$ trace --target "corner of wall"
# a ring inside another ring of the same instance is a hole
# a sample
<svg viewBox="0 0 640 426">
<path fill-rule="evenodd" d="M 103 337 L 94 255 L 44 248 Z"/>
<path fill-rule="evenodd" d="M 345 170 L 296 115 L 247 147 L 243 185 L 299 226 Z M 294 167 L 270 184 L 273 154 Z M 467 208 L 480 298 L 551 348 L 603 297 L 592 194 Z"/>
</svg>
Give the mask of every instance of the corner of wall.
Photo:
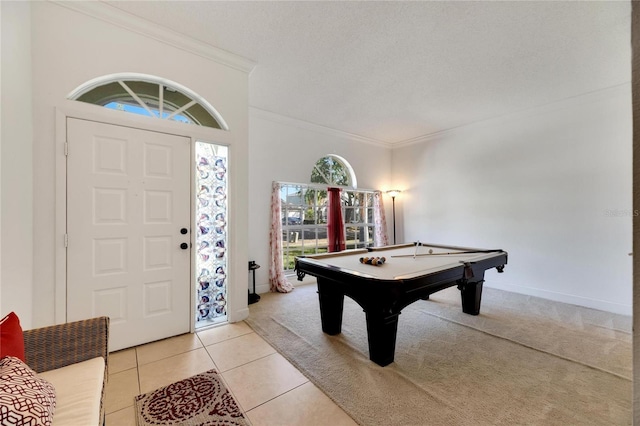
<svg viewBox="0 0 640 426">
<path fill-rule="evenodd" d="M 0 278 L 0 291 L 2 295 L 0 302 L 0 312 L 15 311 L 21 319 L 23 328 L 31 328 L 34 319 L 33 304 L 33 176 L 32 152 L 33 148 L 31 36 L 31 2 L 0 2 L 1 18 L 0 52 L 1 58 L 0 103 L 6 107 L 1 110 L 0 185 L 1 200 L 0 207 L 0 226 L 2 237 L 0 244 L 1 261 Z"/>
</svg>

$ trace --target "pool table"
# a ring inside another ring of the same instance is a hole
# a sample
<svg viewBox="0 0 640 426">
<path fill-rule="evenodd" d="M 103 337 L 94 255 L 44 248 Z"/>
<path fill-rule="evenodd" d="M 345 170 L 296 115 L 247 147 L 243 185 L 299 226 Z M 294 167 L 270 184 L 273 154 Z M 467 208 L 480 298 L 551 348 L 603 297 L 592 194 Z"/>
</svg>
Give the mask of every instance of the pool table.
<svg viewBox="0 0 640 426">
<path fill-rule="evenodd" d="M 370 359 L 382 367 L 394 361 L 398 317 L 404 307 L 418 300 L 427 300 L 430 294 L 455 285 L 461 290 L 462 312 L 472 315 L 479 315 L 485 271 L 494 268 L 501 273 L 507 263 L 507 253 L 502 250 L 490 250 L 418 243 L 411 243 L 383 247 L 349 250 L 338 252 L 296 257 L 295 268 L 299 281 L 307 274 L 317 278 L 322 330 L 329 335 L 335 335 L 341 332 L 344 295 L 349 296 L 363 308 L 366 318 Z M 370 257 L 385 258 L 384 263 L 376 265 L 360 262 Z"/>
</svg>

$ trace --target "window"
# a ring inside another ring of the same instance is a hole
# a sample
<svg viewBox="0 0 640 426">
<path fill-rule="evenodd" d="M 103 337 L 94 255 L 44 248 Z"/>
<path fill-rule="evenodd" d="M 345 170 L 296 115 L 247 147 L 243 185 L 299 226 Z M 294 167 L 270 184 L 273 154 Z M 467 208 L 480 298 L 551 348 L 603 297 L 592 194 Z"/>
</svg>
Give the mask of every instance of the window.
<svg viewBox="0 0 640 426">
<path fill-rule="evenodd" d="M 326 209 L 327 195 L 326 189 L 304 185 L 283 184 L 281 188 L 282 226 L 283 232 L 282 239 L 285 272 L 294 269 L 295 256 L 306 254 L 322 253 L 327 252 L 327 213 Z"/>
<path fill-rule="evenodd" d="M 345 226 L 346 248 L 351 249 L 373 246 L 375 233 L 374 224 L 374 214 L 373 191 L 342 190 L 342 201 L 343 215 Z"/>
<path fill-rule="evenodd" d="M 197 225 L 195 233 L 196 255 L 193 263 L 196 286 L 195 308 L 196 312 L 195 323 L 196 328 L 227 321 L 228 267 L 229 254 L 228 249 L 227 209 L 229 152 L 228 147 L 195 140 L 194 147 L 196 169 L 193 192 L 195 196 L 195 220 Z M 205 99 L 182 85 L 162 78 L 137 73 L 121 73 L 101 77 L 85 82 L 68 95 L 68 99 L 156 119 L 173 121 L 224 130 L 230 130 L 223 118 Z M 194 133 L 188 130 L 185 134 Z"/>
<path fill-rule="evenodd" d="M 180 122 L 219 129 L 228 130 L 228 127 L 218 112 L 205 100 L 190 90 L 176 83 L 163 79 L 142 74 L 116 74 L 99 78 L 85 83 L 71 93 L 68 98 L 74 100 L 102 106 L 107 108 L 155 118 Z"/>
<path fill-rule="evenodd" d="M 311 175 L 311 183 L 317 183 L 326 184 L 330 186 L 342 186 L 357 187 L 356 179 L 353 170 L 347 161 L 343 158 L 336 155 L 327 155 L 317 161 L 313 168 Z"/>
<path fill-rule="evenodd" d="M 228 264 L 227 198 L 228 190 L 228 147 L 197 141 L 195 145 L 195 164 L 196 168 L 195 185 L 196 200 L 195 215 L 197 225 L 196 230 L 196 256 L 195 261 L 196 287 L 196 328 L 227 321 L 227 306 L 228 284 L 227 280 Z"/>
<path fill-rule="evenodd" d="M 342 205 L 347 249 L 362 248 L 374 245 L 374 191 L 354 189 L 355 177 L 352 169 L 346 160 L 338 156 L 330 155 L 317 160 L 311 174 L 312 184 L 282 183 L 280 192 L 282 231 L 283 263 L 285 272 L 293 272 L 296 256 L 328 252 L 327 225 L 327 186 L 342 186 Z"/>
</svg>

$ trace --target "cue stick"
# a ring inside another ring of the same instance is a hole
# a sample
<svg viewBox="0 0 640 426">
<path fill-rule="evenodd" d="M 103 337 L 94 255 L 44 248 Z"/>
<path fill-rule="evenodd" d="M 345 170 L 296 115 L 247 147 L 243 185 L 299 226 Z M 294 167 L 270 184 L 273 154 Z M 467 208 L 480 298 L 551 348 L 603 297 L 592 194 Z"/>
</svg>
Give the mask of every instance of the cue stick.
<svg viewBox="0 0 640 426">
<path fill-rule="evenodd" d="M 486 253 L 501 252 L 504 250 L 498 249 L 494 250 L 489 250 L 467 251 L 452 252 L 434 253 L 430 253 L 416 254 L 410 255 L 412 254 L 402 255 L 391 255 L 390 258 L 399 257 L 408 257 L 425 256 L 448 255 L 467 254 Z"/>
</svg>

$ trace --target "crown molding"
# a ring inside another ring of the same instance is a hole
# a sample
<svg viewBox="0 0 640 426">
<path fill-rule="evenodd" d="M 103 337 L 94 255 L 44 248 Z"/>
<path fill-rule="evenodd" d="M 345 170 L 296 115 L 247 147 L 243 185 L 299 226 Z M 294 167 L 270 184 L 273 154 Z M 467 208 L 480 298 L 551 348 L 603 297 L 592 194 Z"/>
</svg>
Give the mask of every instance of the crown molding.
<svg viewBox="0 0 640 426">
<path fill-rule="evenodd" d="M 253 61 L 187 36 L 123 11 L 100 1 L 72 1 L 50 0 L 50 2 L 63 7 L 106 22 L 153 39 L 179 49 L 205 58 L 237 70 L 250 74 L 257 64 Z"/>
<path fill-rule="evenodd" d="M 250 116 L 255 116 L 270 121 L 285 125 L 319 133 L 352 141 L 376 146 L 388 149 L 392 148 L 394 144 L 346 132 L 320 125 L 261 109 L 256 107 L 249 106 Z"/>
<path fill-rule="evenodd" d="M 570 108 L 621 96 L 628 96 L 631 102 L 631 81 L 617 85 L 585 93 L 546 104 L 512 112 L 499 116 L 492 117 L 487 119 L 432 133 L 401 141 L 393 144 L 394 149 L 431 141 L 461 131 L 471 129 L 475 126 L 482 126 L 495 125 L 507 120 L 520 119 L 553 112 L 562 109 Z"/>
</svg>

